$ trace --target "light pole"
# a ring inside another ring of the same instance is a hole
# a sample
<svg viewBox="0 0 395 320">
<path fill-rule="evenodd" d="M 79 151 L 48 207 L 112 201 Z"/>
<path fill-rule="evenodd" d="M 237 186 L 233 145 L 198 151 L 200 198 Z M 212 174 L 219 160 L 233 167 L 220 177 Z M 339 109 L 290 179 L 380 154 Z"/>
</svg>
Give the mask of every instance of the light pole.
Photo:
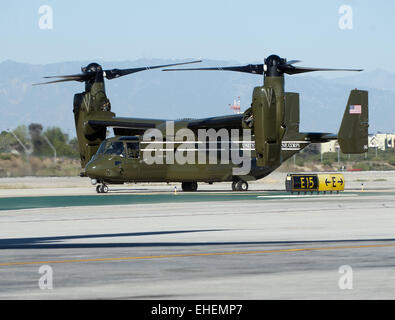
<svg viewBox="0 0 395 320">
<path fill-rule="evenodd" d="M 6 129 L 6 133 L 7 132 L 13 135 L 13 136 L 22 147 L 24 150 L 26 155 L 29 157 L 32 152 L 32 150 L 27 148 L 18 137 L 14 132 L 9 129 Z"/>
<path fill-rule="evenodd" d="M 25 152 L 26 157 L 25 159 L 28 165 L 28 174 L 31 175 L 32 168 L 31 170 L 30 155 L 32 154 L 33 150 L 33 148 L 31 147 L 28 149 L 22 142 L 14 132 L 9 129 L 6 129 L 6 133 L 7 132 L 13 135 L 13 136 L 20 145 L 21 145 Z"/>
<path fill-rule="evenodd" d="M 51 148 L 54 152 L 54 163 L 56 166 L 57 158 L 56 150 L 55 148 L 48 138 L 44 133 L 43 136 L 46 141 Z"/>
<path fill-rule="evenodd" d="M 338 164 L 340 164 L 340 148 L 337 148 L 338 152 Z"/>
</svg>

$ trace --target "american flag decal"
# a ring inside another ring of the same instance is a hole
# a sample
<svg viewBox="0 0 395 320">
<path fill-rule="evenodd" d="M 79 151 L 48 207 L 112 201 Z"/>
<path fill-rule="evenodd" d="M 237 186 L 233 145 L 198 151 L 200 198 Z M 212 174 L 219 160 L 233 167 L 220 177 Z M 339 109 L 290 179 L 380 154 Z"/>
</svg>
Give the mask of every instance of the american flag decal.
<svg viewBox="0 0 395 320">
<path fill-rule="evenodd" d="M 352 114 L 360 114 L 362 113 L 362 109 L 361 105 L 350 105 L 349 109 L 349 113 Z"/>
</svg>

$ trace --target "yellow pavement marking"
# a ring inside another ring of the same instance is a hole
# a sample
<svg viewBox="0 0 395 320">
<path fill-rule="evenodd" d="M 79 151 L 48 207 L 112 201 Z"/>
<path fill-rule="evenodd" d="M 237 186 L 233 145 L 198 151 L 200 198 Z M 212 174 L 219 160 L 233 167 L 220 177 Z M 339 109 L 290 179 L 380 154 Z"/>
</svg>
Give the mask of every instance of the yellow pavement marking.
<svg viewBox="0 0 395 320">
<path fill-rule="evenodd" d="M 300 252 L 305 251 L 337 250 L 344 249 L 374 248 L 389 247 L 395 247 L 395 244 L 378 244 L 376 245 L 367 245 L 345 246 L 318 247 L 306 248 L 285 249 L 263 250 L 246 251 L 224 252 L 198 253 L 174 254 L 162 255 L 144 256 L 109 258 L 103 258 L 81 259 L 37 261 L 14 262 L 10 262 L 0 263 L 0 266 L 31 265 L 34 264 L 55 264 L 66 263 L 89 262 L 123 261 L 128 260 L 142 260 L 153 259 L 168 258 L 191 257 L 213 256 L 228 255 L 258 254 L 275 253 Z"/>
</svg>

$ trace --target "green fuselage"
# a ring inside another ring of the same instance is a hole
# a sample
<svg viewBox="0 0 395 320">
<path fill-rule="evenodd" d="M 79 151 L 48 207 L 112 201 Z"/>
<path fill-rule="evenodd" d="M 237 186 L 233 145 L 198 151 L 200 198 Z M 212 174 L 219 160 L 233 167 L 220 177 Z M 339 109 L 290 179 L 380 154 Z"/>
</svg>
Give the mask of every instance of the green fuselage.
<svg viewBox="0 0 395 320">
<path fill-rule="evenodd" d="M 137 137 L 114 137 L 104 141 L 96 154 L 86 166 L 85 171 L 88 177 L 102 183 L 113 184 L 128 182 L 206 182 L 210 183 L 215 182 L 240 180 L 249 181 L 260 179 L 268 175 L 280 166 L 257 166 L 254 148 L 255 141 L 248 141 L 243 150 L 249 150 L 251 155 L 243 160 L 248 163 L 233 164 L 231 156 L 228 157 L 228 162 L 224 159 L 219 150 L 210 154 L 209 150 L 200 151 L 196 149 L 190 151 L 193 155 L 190 162 L 186 163 L 166 163 L 167 156 L 171 153 L 170 148 L 165 146 L 159 150 L 164 150 L 162 154 L 163 158 L 162 164 L 156 163 L 149 164 L 145 161 L 144 153 L 150 151 L 144 151 L 148 146 Z M 281 153 L 281 158 L 283 162 L 305 147 L 310 143 L 310 139 L 307 134 L 300 134 L 298 140 L 290 141 L 283 141 L 283 147 Z M 234 168 L 239 168 L 244 165 L 248 171 L 244 174 L 234 174 Z M 206 159 L 205 163 L 199 162 L 199 156 L 204 156 Z M 127 147 L 132 144 L 136 146 L 132 151 Z M 121 149 L 113 147 L 121 145 Z M 173 150 L 177 151 L 176 146 Z"/>
</svg>

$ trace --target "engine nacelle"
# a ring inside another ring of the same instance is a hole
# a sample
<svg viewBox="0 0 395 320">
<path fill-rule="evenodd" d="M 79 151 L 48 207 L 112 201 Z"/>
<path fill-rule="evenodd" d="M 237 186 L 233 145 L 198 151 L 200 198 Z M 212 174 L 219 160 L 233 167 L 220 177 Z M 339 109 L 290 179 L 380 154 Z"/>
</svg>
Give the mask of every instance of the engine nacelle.
<svg viewBox="0 0 395 320">
<path fill-rule="evenodd" d="M 108 111 L 87 111 L 89 110 L 86 105 L 86 96 L 90 95 L 90 93 L 84 93 L 76 94 L 74 97 L 74 114 L 77 136 L 79 144 L 79 148 L 81 164 L 81 167 L 84 168 L 86 164 L 92 157 L 96 152 L 101 143 L 106 137 L 106 127 L 93 127 L 90 125 L 88 123 L 89 118 L 96 114 L 101 115 L 99 114 L 108 113 L 112 115 L 110 116 L 116 115 Z"/>
<path fill-rule="evenodd" d="M 257 163 L 258 166 L 278 166 L 281 162 L 281 143 L 285 132 L 284 117 L 284 96 L 282 95 L 278 97 L 274 88 L 268 86 L 254 87 L 252 104 L 253 126 L 253 130 L 255 137 L 255 144 Z"/>
</svg>

